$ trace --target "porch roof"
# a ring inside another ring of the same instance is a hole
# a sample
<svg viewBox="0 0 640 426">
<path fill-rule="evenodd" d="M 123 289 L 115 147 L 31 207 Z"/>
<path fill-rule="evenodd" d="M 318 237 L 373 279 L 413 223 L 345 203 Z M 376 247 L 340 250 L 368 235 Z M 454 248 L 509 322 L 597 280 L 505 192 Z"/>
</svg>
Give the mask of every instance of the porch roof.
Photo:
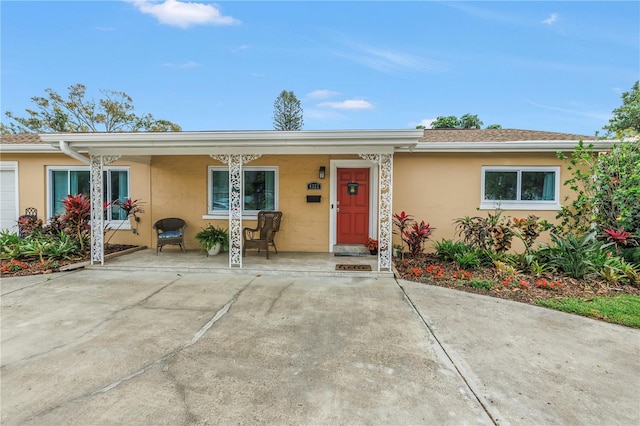
<svg viewBox="0 0 640 426">
<path fill-rule="evenodd" d="M 410 149 L 417 145 L 419 138 L 423 136 L 423 131 L 418 129 L 406 130 L 290 131 L 221 131 L 199 132 L 153 132 L 107 133 L 57 133 L 39 134 L 41 140 L 63 150 L 68 149 L 77 153 L 87 153 L 91 155 L 198 155 L 221 154 L 351 154 L 371 153 L 376 154 L 390 154 L 401 148 Z"/>
</svg>

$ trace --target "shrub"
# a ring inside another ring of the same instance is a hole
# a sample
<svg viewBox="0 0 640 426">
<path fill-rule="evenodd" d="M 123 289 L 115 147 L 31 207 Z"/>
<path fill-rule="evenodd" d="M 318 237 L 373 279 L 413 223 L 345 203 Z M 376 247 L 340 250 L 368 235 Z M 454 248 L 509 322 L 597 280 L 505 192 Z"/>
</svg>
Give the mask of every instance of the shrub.
<svg viewBox="0 0 640 426">
<path fill-rule="evenodd" d="M 76 195 L 69 195 L 64 199 L 62 200 L 65 210 L 62 219 L 65 223 L 67 229 L 74 237 L 79 244 L 82 251 L 84 251 L 86 244 L 90 237 L 89 233 L 90 225 L 90 200 L 82 194 Z"/>
<path fill-rule="evenodd" d="M 593 272 L 595 268 L 594 262 L 597 262 L 597 258 L 607 252 L 602 251 L 603 246 L 595 237 L 596 233 L 592 232 L 581 237 L 570 234 L 564 238 L 552 233 L 552 244 L 539 249 L 539 253 L 547 259 L 549 264 L 573 278 L 580 279 Z"/>
<path fill-rule="evenodd" d="M 454 255 L 454 259 L 458 264 L 461 269 L 473 269 L 477 268 L 481 265 L 481 261 L 478 255 L 478 252 L 474 250 L 475 251 L 467 251 L 463 253 L 458 253 Z"/>
<path fill-rule="evenodd" d="M 393 224 L 399 229 L 393 232 L 400 236 L 403 243 L 401 247 L 404 247 L 404 243 L 407 243 L 408 249 L 412 257 L 416 257 L 424 251 L 424 245 L 435 229 L 423 220 L 419 223 L 413 219 L 413 216 L 407 215 L 404 211 L 399 214 L 393 214 Z"/>
<path fill-rule="evenodd" d="M 442 239 L 444 240 L 434 242 L 434 247 L 436 251 L 436 255 L 440 260 L 447 261 L 455 261 L 455 255 L 464 253 L 468 250 L 468 246 L 464 243 L 460 241 L 455 241 L 446 239 Z"/>
<path fill-rule="evenodd" d="M 455 220 L 457 235 L 463 238 L 464 242 L 474 247 L 480 248 L 484 250 L 498 252 L 496 253 L 504 252 L 510 249 L 512 240 L 515 234 L 511 226 L 511 221 L 502 217 L 502 210 L 496 209 L 494 213 L 488 213 L 487 218 L 466 216 Z"/>
</svg>

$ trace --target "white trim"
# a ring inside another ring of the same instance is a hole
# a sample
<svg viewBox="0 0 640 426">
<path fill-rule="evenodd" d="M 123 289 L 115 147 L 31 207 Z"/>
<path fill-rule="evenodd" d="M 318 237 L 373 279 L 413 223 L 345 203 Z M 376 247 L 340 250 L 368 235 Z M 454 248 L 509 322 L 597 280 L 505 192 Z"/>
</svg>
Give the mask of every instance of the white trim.
<svg viewBox="0 0 640 426">
<path fill-rule="evenodd" d="M 118 133 L 63 133 L 39 135 L 42 140 L 60 149 L 60 141 L 66 142 L 71 150 L 96 155 L 116 154 L 121 155 L 176 155 L 259 154 L 347 154 L 372 153 L 392 153 L 399 148 L 412 148 L 423 135 L 423 130 L 343 130 L 339 131 L 251 131 L 197 132 L 140 132 Z"/>
<path fill-rule="evenodd" d="M 14 186 L 15 208 L 15 220 L 17 221 L 20 216 L 20 203 L 19 180 L 19 171 L 18 169 L 19 165 L 17 161 L 0 161 L 0 170 L 8 170 L 14 172 Z"/>
<path fill-rule="evenodd" d="M 503 210 L 550 210 L 561 210 L 560 199 L 560 192 L 561 168 L 558 166 L 504 166 L 481 166 L 481 172 L 480 195 L 480 210 L 491 210 L 499 208 Z M 495 171 L 518 172 L 517 188 L 519 197 L 521 188 L 520 172 L 555 172 L 554 191 L 555 200 L 541 200 L 537 201 L 527 200 L 484 200 L 485 180 L 485 171 Z"/>
<path fill-rule="evenodd" d="M 370 170 L 369 177 L 369 189 L 369 237 L 373 238 L 377 238 L 378 188 L 378 167 L 369 160 L 330 160 L 330 181 L 329 214 L 330 221 L 329 228 L 329 252 L 332 253 L 337 240 L 337 218 L 336 214 L 337 194 L 337 168 L 366 168 Z"/>
<path fill-rule="evenodd" d="M 56 170 L 69 171 L 85 171 L 90 173 L 90 166 L 78 166 L 80 165 L 68 166 L 57 165 L 55 166 L 46 166 L 46 204 L 45 209 L 47 221 L 51 219 L 53 215 L 53 202 L 52 204 L 53 183 L 51 177 L 51 172 Z M 131 219 L 127 218 L 123 220 L 105 220 L 104 223 L 108 226 L 111 231 L 122 230 L 132 230 L 130 220 Z M 127 190 L 128 198 L 131 198 L 131 171 L 129 166 L 104 166 L 103 171 L 127 171 Z"/>
<path fill-rule="evenodd" d="M 0 144 L 0 151 L 3 153 L 60 153 L 60 151 L 54 147 L 48 144 Z"/>
<path fill-rule="evenodd" d="M 242 204 L 242 218 L 245 219 L 252 220 L 257 219 L 258 211 L 256 210 L 244 210 L 244 171 L 270 171 L 274 172 L 274 206 L 273 210 L 279 210 L 279 166 L 242 166 L 243 182 L 243 186 L 241 196 Z M 215 166 L 209 165 L 207 168 L 207 213 L 203 215 L 203 219 L 229 219 L 229 211 L 217 210 L 219 211 L 210 210 L 209 208 L 212 204 L 212 192 L 211 171 L 214 170 L 229 171 L 228 166 Z"/>
</svg>

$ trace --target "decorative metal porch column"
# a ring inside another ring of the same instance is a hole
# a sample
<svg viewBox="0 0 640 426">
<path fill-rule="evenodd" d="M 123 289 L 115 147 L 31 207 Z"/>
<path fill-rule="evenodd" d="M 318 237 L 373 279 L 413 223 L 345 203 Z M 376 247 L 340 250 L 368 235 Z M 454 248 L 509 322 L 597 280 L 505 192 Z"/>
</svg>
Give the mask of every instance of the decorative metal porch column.
<svg viewBox="0 0 640 426">
<path fill-rule="evenodd" d="M 378 256 L 378 271 L 391 271 L 392 249 L 392 186 L 393 164 L 393 154 L 360 154 L 361 158 L 366 159 L 378 165 L 378 239 L 379 243 Z"/>
<path fill-rule="evenodd" d="M 91 217 L 91 253 L 90 262 L 92 265 L 96 262 L 100 262 L 104 266 L 104 219 L 103 196 L 103 171 L 104 165 L 112 163 L 121 157 L 118 155 L 109 156 L 103 155 L 90 155 L 90 195 Z"/>
<path fill-rule="evenodd" d="M 229 233 L 230 237 L 229 252 L 229 267 L 237 267 L 242 268 L 242 202 L 241 198 L 243 182 L 242 164 L 259 158 L 262 155 L 256 154 L 222 154 L 218 155 L 212 154 L 211 158 L 221 162 L 227 164 L 229 168 Z"/>
</svg>

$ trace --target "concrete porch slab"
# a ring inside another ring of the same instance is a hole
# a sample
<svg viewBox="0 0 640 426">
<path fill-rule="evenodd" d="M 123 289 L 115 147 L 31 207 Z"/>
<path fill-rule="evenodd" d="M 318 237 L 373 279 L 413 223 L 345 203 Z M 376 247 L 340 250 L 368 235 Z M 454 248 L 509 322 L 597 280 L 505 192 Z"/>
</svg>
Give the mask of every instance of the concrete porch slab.
<svg viewBox="0 0 640 426">
<path fill-rule="evenodd" d="M 275 274 L 284 272 L 288 274 L 299 275 L 339 276 L 354 277 L 394 277 L 392 272 L 377 272 L 378 266 L 377 256 L 367 255 L 363 257 L 335 256 L 331 253 L 279 252 L 278 254 L 270 253 L 270 258 L 266 259 L 265 255 L 256 251 L 248 251 L 243 260 L 242 268 L 229 268 L 229 255 L 226 251 L 215 256 L 208 256 L 203 252 L 195 250 L 182 251 L 165 248 L 157 255 L 155 249 L 145 249 L 114 258 L 106 260 L 104 266 L 100 265 L 86 266 L 92 269 L 143 271 L 167 271 L 181 273 L 197 272 L 234 273 L 242 272 L 249 274 Z M 336 264 L 369 265 L 372 272 L 362 271 L 336 271 Z"/>
</svg>

